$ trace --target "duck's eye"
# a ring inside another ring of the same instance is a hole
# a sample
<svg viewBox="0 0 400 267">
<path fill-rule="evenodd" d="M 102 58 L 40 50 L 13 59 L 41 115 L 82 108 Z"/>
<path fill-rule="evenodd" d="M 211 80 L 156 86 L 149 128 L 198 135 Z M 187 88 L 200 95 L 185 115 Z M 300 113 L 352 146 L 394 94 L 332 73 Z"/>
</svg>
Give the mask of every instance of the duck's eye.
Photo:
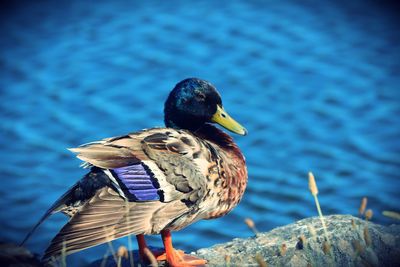
<svg viewBox="0 0 400 267">
<path fill-rule="evenodd" d="M 195 91 L 196 99 L 199 101 L 205 101 L 206 97 L 206 95 L 200 91 L 198 90 Z"/>
</svg>

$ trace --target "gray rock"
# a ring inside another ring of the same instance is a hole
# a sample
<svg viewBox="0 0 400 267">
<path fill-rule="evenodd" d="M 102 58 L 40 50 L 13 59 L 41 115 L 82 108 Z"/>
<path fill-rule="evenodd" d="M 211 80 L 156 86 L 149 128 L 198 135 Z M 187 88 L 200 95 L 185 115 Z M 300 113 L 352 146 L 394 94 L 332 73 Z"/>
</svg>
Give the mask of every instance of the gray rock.
<svg viewBox="0 0 400 267">
<path fill-rule="evenodd" d="M 326 224 L 329 243 L 326 243 L 323 228 L 319 217 L 308 218 L 286 226 L 280 227 L 266 233 L 261 233 L 251 238 L 243 239 L 235 239 L 229 242 L 198 250 L 194 254 L 209 261 L 207 266 L 261 266 L 259 261 L 264 261 L 269 266 L 294 266 L 298 267 L 305 266 L 400 266 L 400 225 L 382 226 L 348 215 L 324 216 Z"/>
<path fill-rule="evenodd" d="M 260 233 L 253 237 L 245 239 L 235 239 L 227 243 L 216 245 L 210 248 L 204 248 L 192 253 L 201 258 L 208 260 L 207 266 L 287 266 L 295 267 L 314 266 L 400 266 L 400 225 L 382 226 L 348 215 L 333 215 L 325 217 L 330 248 L 328 250 L 323 228 L 320 219 L 316 217 L 304 219 L 292 224 L 274 229 L 266 233 Z M 115 260 L 110 256 L 103 264 L 101 258 L 89 266 L 115 266 Z M 135 266 L 146 266 L 139 262 L 137 251 L 134 251 Z M 129 261 L 124 258 L 121 266 L 130 266 Z M 161 262 L 159 266 L 166 266 L 165 262 Z"/>
</svg>

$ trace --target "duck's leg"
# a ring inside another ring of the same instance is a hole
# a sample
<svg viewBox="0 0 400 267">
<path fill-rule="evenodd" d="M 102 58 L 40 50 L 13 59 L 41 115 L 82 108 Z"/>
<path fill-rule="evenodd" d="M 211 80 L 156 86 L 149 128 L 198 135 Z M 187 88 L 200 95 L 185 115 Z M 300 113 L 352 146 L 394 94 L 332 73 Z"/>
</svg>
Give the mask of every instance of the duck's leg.
<svg viewBox="0 0 400 267">
<path fill-rule="evenodd" d="M 149 248 L 148 247 L 143 234 L 138 234 L 140 235 L 136 235 L 137 242 L 138 244 L 139 256 L 142 261 L 147 258 L 146 255 L 145 250 Z"/>
<path fill-rule="evenodd" d="M 141 261 L 146 261 L 151 262 L 157 259 L 155 258 L 163 253 L 163 251 L 151 251 L 148 247 L 143 234 L 138 234 L 140 235 L 136 235 L 136 237 L 139 249 L 139 256 Z"/>
<path fill-rule="evenodd" d="M 161 232 L 162 238 L 164 245 L 165 250 L 165 254 L 161 255 L 157 257 L 157 260 L 166 260 L 171 267 L 178 267 L 199 266 L 203 266 L 205 265 L 207 261 L 196 257 L 191 255 L 186 254 L 182 251 L 180 250 L 176 250 L 173 248 L 171 234 L 169 230 L 162 230 Z"/>
</svg>

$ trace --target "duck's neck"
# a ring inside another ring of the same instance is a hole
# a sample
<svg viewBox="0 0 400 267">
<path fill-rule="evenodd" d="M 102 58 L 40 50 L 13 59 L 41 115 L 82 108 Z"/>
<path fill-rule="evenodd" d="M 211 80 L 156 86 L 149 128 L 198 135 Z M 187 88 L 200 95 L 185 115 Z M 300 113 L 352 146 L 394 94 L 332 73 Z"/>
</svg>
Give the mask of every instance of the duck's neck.
<svg viewBox="0 0 400 267">
<path fill-rule="evenodd" d="M 232 155 L 236 157 L 244 162 L 244 158 L 239 148 L 234 141 L 232 137 L 223 131 L 210 124 L 206 123 L 208 124 L 205 124 L 194 133 L 201 138 L 206 140 L 217 145 Z"/>
<path fill-rule="evenodd" d="M 184 129 L 188 130 L 192 132 L 196 131 L 199 127 L 199 125 L 203 125 L 205 123 L 204 118 L 200 117 L 190 116 L 185 114 L 177 113 L 172 110 L 171 111 L 171 107 L 166 107 L 165 110 L 164 122 L 166 127 L 177 129 Z"/>
</svg>

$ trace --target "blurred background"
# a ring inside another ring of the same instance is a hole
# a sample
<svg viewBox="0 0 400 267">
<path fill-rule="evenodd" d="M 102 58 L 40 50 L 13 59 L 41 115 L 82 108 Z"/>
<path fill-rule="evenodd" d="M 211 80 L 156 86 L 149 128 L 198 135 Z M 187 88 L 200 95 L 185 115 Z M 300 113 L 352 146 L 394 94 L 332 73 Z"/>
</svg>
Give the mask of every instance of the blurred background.
<svg viewBox="0 0 400 267">
<path fill-rule="evenodd" d="M 228 112 L 249 130 L 247 137 L 233 136 L 246 156 L 249 170 L 249 185 L 241 204 L 229 215 L 216 220 L 199 222 L 174 235 L 175 246 L 190 251 L 252 234 L 243 221 L 246 217 L 252 218 L 259 230 L 266 231 L 316 214 L 313 199 L 308 190 L 307 171 L 314 171 L 320 192 L 319 197 L 324 214 L 356 214 L 363 196 L 369 197 L 368 207 L 374 211 L 373 221 L 384 224 L 394 222 L 380 214 L 384 210 L 400 210 L 400 36 L 398 10 L 390 1 L 210 1 L 61 1 L 10 1 L 2 2 L 0 14 L 0 136 L 1 160 L 0 169 L 1 241 L 19 243 L 51 204 L 86 172 L 79 168 L 80 161 L 65 149 L 103 138 L 163 125 L 163 105 L 167 95 L 177 82 L 188 77 L 199 77 L 210 81 L 219 89 Z M 67 219 L 61 214 L 52 217 L 42 225 L 27 244 L 28 248 L 40 255 Z M 105 244 L 68 257 L 68 262 L 80 267 L 102 257 L 107 248 Z M 161 246 L 160 237 L 150 237 L 150 245 Z M 115 247 L 126 243 L 126 238 L 114 242 Z"/>
</svg>

